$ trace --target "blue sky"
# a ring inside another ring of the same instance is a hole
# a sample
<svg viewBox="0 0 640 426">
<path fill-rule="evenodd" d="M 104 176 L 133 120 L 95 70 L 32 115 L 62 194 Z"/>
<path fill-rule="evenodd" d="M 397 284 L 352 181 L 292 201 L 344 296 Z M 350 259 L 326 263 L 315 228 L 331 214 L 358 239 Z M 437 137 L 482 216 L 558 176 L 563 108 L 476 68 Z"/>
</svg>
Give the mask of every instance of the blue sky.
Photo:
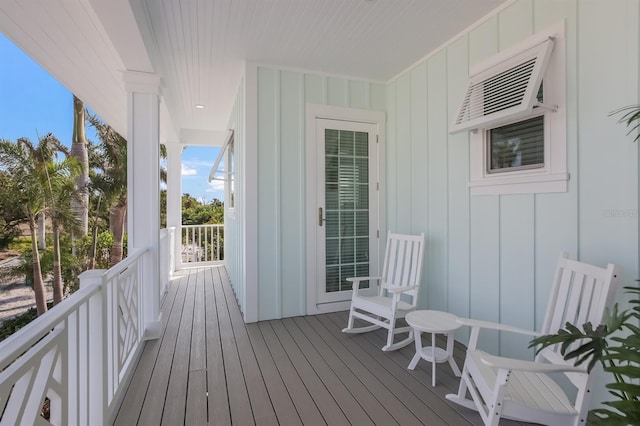
<svg viewBox="0 0 640 426">
<path fill-rule="evenodd" d="M 0 69 L 0 138 L 14 141 L 20 137 L 26 137 L 35 142 L 38 138 L 50 132 L 67 145 L 71 144 L 73 121 L 73 98 L 70 92 L 2 34 L 0 32 L 0 57 L 3 65 Z M 207 183 L 208 175 L 218 153 L 219 148 L 191 146 L 183 150 L 182 179 L 183 193 L 188 193 L 200 200 L 210 202 L 214 197 L 223 200 L 222 182 L 216 181 L 212 184 Z M 86 130 L 88 139 L 96 141 L 95 133 L 89 125 Z"/>
</svg>

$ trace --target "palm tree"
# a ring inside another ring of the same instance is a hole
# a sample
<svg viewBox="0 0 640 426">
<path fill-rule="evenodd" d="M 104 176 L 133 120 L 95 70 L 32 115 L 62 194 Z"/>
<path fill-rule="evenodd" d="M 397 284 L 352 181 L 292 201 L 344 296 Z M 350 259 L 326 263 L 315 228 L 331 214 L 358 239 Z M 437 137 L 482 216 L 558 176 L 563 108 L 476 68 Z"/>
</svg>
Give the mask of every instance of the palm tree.
<svg viewBox="0 0 640 426">
<path fill-rule="evenodd" d="M 53 240 L 53 298 L 54 304 L 61 302 L 64 295 L 64 287 L 62 277 L 60 239 L 62 227 L 77 232 L 78 224 L 78 219 L 71 207 L 72 202 L 76 201 L 78 194 L 75 187 L 75 177 L 83 171 L 75 158 L 70 157 L 67 149 L 53 134 L 47 134 L 40 140 L 37 148 L 32 154 L 44 171 L 45 182 L 44 183 L 46 199 L 45 210 L 51 221 Z M 61 161 L 53 161 L 59 153 L 65 154 L 65 158 Z"/>
<path fill-rule="evenodd" d="M 92 176 L 92 186 L 100 195 L 100 203 L 105 203 L 109 210 L 109 226 L 114 238 L 114 242 L 111 252 L 110 263 L 111 267 L 122 260 L 123 254 L 124 228 L 127 206 L 127 141 L 117 132 L 94 115 L 86 113 L 87 120 L 96 130 L 100 141 L 98 151 L 92 154 L 92 166 L 99 169 L 103 172 Z M 94 227 L 94 235 L 97 228 Z"/>
<path fill-rule="evenodd" d="M 47 311 L 46 298 L 37 243 L 37 215 L 44 210 L 46 195 L 42 184 L 45 179 L 42 169 L 38 167 L 32 154 L 36 149 L 28 139 L 22 139 L 15 143 L 2 139 L 0 143 L 0 164 L 11 178 L 6 181 L 7 185 L 4 189 L 5 197 L 10 197 L 18 202 L 25 219 L 29 227 L 31 238 L 33 286 L 38 316 Z"/>
<path fill-rule="evenodd" d="M 75 158 L 82 167 L 82 173 L 77 176 L 75 180 L 79 196 L 77 200 L 73 200 L 71 206 L 79 220 L 79 224 L 80 236 L 86 236 L 88 232 L 88 213 L 89 191 L 88 187 L 89 183 L 89 165 L 87 143 L 85 132 L 85 111 L 83 102 L 74 95 L 73 97 L 74 105 L 74 114 L 72 142 L 70 155 Z"/>
<path fill-rule="evenodd" d="M 92 177 L 92 185 L 101 195 L 100 202 L 109 205 L 109 228 L 114 238 L 110 259 L 110 266 L 113 266 L 122 260 L 125 228 L 125 221 L 127 210 L 127 141 L 117 132 L 94 115 L 86 112 L 87 120 L 96 130 L 100 142 L 98 152 L 92 153 L 91 166 L 99 169 L 103 172 Z M 166 183 L 166 171 L 163 167 L 160 172 L 160 180 Z M 161 144 L 160 149 L 161 158 L 166 158 L 166 148 Z"/>
</svg>

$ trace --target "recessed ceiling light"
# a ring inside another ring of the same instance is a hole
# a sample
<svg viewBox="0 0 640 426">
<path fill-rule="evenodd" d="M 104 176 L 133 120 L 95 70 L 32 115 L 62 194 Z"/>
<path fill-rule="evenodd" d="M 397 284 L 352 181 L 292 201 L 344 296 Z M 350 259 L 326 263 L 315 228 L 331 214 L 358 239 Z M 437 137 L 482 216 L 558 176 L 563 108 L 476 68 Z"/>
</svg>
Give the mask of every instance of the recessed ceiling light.
<svg viewBox="0 0 640 426">
<path fill-rule="evenodd" d="M 205 105 L 201 104 L 196 104 L 195 107 L 197 109 L 204 109 L 205 107 Z"/>
</svg>

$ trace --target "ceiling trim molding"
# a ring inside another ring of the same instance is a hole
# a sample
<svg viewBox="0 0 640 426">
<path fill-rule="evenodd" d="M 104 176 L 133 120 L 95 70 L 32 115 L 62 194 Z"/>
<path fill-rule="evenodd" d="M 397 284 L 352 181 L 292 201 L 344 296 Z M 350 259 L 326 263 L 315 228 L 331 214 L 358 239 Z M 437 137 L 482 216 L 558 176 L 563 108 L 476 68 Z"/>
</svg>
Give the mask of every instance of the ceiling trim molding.
<svg viewBox="0 0 640 426">
<path fill-rule="evenodd" d="M 160 95 L 161 81 L 161 77 L 154 73 L 135 71 L 128 71 L 123 71 L 123 80 L 125 83 L 125 87 L 128 92 L 147 93 Z"/>
</svg>

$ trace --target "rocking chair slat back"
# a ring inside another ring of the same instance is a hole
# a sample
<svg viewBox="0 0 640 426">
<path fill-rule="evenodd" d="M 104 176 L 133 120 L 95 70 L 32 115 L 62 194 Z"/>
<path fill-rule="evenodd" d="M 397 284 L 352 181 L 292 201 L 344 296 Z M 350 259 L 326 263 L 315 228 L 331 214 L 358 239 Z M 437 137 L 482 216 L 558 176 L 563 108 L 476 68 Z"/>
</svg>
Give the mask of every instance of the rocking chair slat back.
<svg viewBox="0 0 640 426">
<path fill-rule="evenodd" d="M 349 278 L 353 283 L 353 290 L 348 323 L 343 332 L 348 333 L 364 333 L 381 327 L 388 330 L 387 343 L 382 349 L 386 351 L 399 349 L 413 342 L 413 332 L 411 328 L 406 326 L 396 327 L 396 321 L 403 318 L 416 307 L 419 289 L 424 247 L 424 234 L 416 235 L 408 235 L 396 234 L 388 232 L 382 275 L 378 277 L 359 277 Z M 378 294 L 374 296 L 359 293 L 360 282 L 367 280 L 379 281 Z M 354 320 L 358 320 L 373 324 L 366 326 L 355 326 Z M 400 341 L 394 341 L 396 335 L 407 333 L 407 338 Z"/>
<path fill-rule="evenodd" d="M 558 266 L 555 283 L 551 294 L 544 324 L 541 330 L 543 334 L 554 334 L 569 322 L 580 327 L 587 322 L 591 322 L 594 327 L 602 322 L 606 306 L 611 306 L 616 293 L 615 266 L 610 264 L 606 269 L 568 259 L 566 253 L 562 253 Z M 544 348 L 538 355 L 552 362 L 572 365 L 573 361 L 565 361 L 560 352 L 560 344 Z M 569 374 L 570 379 L 575 375 Z"/>
<path fill-rule="evenodd" d="M 458 393 L 447 395 L 448 399 L 464 406 L 478 410 L 486 426 L 497 426 L 501 417 L 547 425 L 584 425 L 586 421 L 594 376 L 588 373 L 585 366 L 574 367 L 574 360 L 565 360 L 560 350 L 561 344 L 546 347 L 539 352 L 534 362 L 490 355 L 475 348 L 481 328 L 505 329 L 499 324 L 468 320 L 468 324 L 472 326 L 471 337 Z M 617 267 L 611 264 L 603 268 L 568 259 L 567 253 L 561 253 L 549 298 L 547 310 L 541 331 L 543 335 L 555 334 L 569 322 L 579 327 L 590 321 L 594 328 L 602 323 L 606 307 L 611 306 L 617 290 Z M 550 372 L 561 373 L 575 386 L 574 392 L 565 393 L 566 382 L 561 386 Z"/>
<path fill-rule="evenodd" d="M 386 288 L 410 287 L 419 284 L 418 281 L 421 275 L 421 269 L 422 265 L 421 258 L 423 254 L 423 242 L 424 240 L 422 236 L 411 236 L 395 234 L 390 234 L 384 262 L 382 275 L 385 280 L 380 288 L 381 292 Z M 405 291 L 405 295 L 416 296 L 418 291 L 417 289 Z M 416 301 L 414 296 L 413 306 Z"/>
</svg>

